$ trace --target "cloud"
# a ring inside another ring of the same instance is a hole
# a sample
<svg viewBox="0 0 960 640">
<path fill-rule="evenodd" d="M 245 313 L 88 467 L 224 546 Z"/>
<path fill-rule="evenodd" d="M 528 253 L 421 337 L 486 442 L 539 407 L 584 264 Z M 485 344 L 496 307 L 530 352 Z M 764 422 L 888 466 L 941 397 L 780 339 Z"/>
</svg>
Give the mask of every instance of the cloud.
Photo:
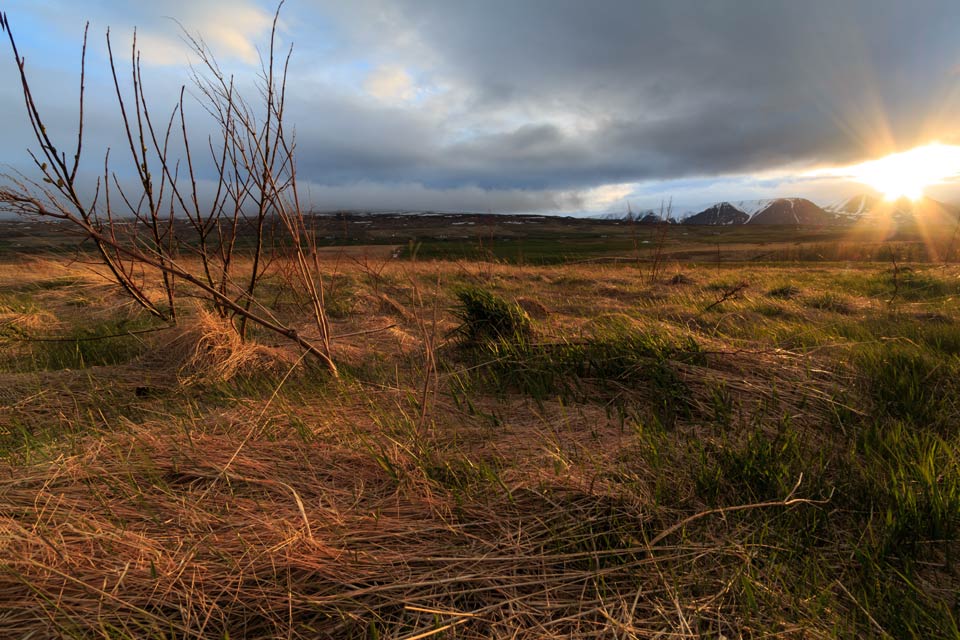
<svg viewBox="0 0 960 640">
<path fill-rule="evenodd" d="M 384 102 L 391 103 L 401 103 L 413 100 L 416 96 L 416 88 L 413 80 L 409 73 L 401 67 L 390 65 L 377 67 L 367 78 L 364 85 L 368 94 Z"/>
<path fill-rule="evenodd" d="M 289 125 L 297 130 L 300 175 L 339 207 L 381 203 L 388 208 L 417 207 L 520 210 L 618 205 L 626 193 L 658 201 L 674 188 L 680 201 L 744 190 L 744 197 L 835 193 L 842 185 L 789 179 L 812 168 L 847 165 L 937 139 L 960 141 L 960 43 L 952 28 L 960 19 L 960 5 L 953 0 L 928 0 L 920 4 L 889 0 L 810 1 L 676 0 L 658 3 L 610 0 L 596 5 L 572 0 L 466 0 L 454 3 L 443 0 L 318 0 L 287 3 L 282 13 L 281 39 L 295 44 L 286 105 Z M 103 0 L 93 3 L 12 1 L 11 15 L 23 15 L 35 69 L 56 74 L 44 83 L 55 96 L 74 60 L 59 55 L 62 42 L 51 42 L 51 29 L 79 41 L 78 24 L 90 17 L 94 34 L 111 23 L 118 43 L 136 24 L 149 62 L 159 65 L 145 72 L 161 100 L 189 78 L 177 25 L 163 16 L 174 16 L 192 33 L 201 33 L 252 99 L 257 95 L 253 65 L 269 31 L 273 7 L 253 0 L 171 0 L 160 5 Z M 105 101 L 97 130 L 101 144 L 109 139 L 110 106 Z M 0 110 L 21 122 L 16 99 L 0 92 Z M 69 131 L 75 116 L 57 106 L 57 126 Z M 198 137 L 204 138 L 203 118 L 194 115 Z M 783 176 L 773 181 L 751 178 L 756 174 Z"/>
<path fill-rule="evenodd" d="M 431 188 L 419 183 L 385 183 L 366 181 L 341 185 L 309 184 L 301 186 L 313 208 L 322 211 L 343 209 L 392 210 L 421 210 L 512 213 L 551 212 L 571 213 L 594 208 L 596 194 L 591 190 L 584 192 L 574 190 L 564 191 L 512 189 L 504 190 L 489 190 L 474 186 L 463 186 L 445 189 Z"/>
<path fill-rule="evenodd" d="M 560 1 L 450 3 L 418 1 L 414 2 L 366 2 L 353 12 L 335 12 L 370 56 L 381 56 L 429 70 L 461 94 L 459 102 L 451 102 L 447 122 L 470 124 L 478 112 L 487 120 L 513 124 L 457 143 L 452 157 L 474 159 L 479 164 L 502 163 L 501 177 L 523 174 L 528 155 L 511 155 L 522 133 L 565 131 L 540 145 L 544 155 L 571 153 L 557 180 L 591 181 L 599 171 L 614 179 L 733 173 L 777 166 L 849 162 L 877 152 L 918 144 L 957 126 L 943 116 L 957 108 L 955 68 L 960 52 L 946 25 L 960 18 L 960 7 L 950 2 L 927 2 L 920 7 L 891 1 L 743 3 L 724 0 L 708 3 L 683 0 L 667 3 L 606 2 L 599 6 Z M 559 113 L 582 124 L 572 130 L 557 125 Z M 923 40 L 903 36 L 907 33 L 925 33 Z"/>
<path fill-rule="evenodd" d="M 191 60 L 191 47 L 184 42 L 182 28 L 192 35 L 199 35 L 218 58 L 227 61 L 236 60 L 248 65 L 259 65 L 258 47 L 269 32 L 273 19 L 273 12 L 265 9 L 252 0 L 166 0 L 160 3 L 124 2 L 107 1 L 86 3 L 60 2 L 37 3 L 14 0 L 8 12 L 17 27 L 22 19 L 28 24 L 33 20 L 39 20 L 37 39 L 46 47 L 50 45 L 53 28 L 79 45 L 84 21 L 90 21 L 91 41 L 95 47 L 102 48 L 101 34 L 109 27 L 118 43 L 124 41 L 118 49 L 128 52 L 126 40 L 136 27 L 143 63 L 164 66 L 185 64 Z"/>
</svg>

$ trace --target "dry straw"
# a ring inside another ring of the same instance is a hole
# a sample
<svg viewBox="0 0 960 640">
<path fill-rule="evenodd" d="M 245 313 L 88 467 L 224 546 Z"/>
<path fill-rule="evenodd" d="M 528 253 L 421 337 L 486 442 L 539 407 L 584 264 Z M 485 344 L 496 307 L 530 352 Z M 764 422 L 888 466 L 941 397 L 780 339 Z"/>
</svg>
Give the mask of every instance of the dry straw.
<svg viewBox="0 0 960 640">
<path fill-rule="evenodd" d="M 267 346 L 248 340 L 243 340 L 227 319 L 198 307 L 190 322 L 177 329 L 177 335 L 160 351 L 168 366 L 176 370 L 179 382 L 184 385 L 226 382 L 240 375 L 251 375 L 284 372 L 296 358 L 280 348 Z"/>
<path fill-rule="evenodd" d="M 563 485 L 520 487 L 464 503 L 445 491 L 427 490 L 413 460 L 401 454 L 394 462 L 404 475 L 398 480 L 371 456 L 327 444 L 252 440 L 237 448 L 238 435 L 165 434 L 157 425 L 88 442 L 79 453 L 12 473 L 11 467 L 0 470 L 2 570 L 0 574 L 0 628 L 15 629 L 21 637 L 46 637 L 56 629 L 72 637 L 358 637 L 365 634 L 415 639 L 457 630 L 455 637 L 639 636 L 689 629 L 727 629 L 731 615 L 720 575 L 701 574 L 707 557 L 715 570 L 744 561 L 745 548 L 689 538 L 678 548 L 670 542 L 686 525 L 714 514 L 706 513 L 669 526 L 659 526 L 641 511 L 603 495 Z M 675 591 L 689 581 L 700 583 L 703 596 L 676 600 Z M 755 505 L 759 508 L 797 508 L 796 501 Z"/>
</svg>

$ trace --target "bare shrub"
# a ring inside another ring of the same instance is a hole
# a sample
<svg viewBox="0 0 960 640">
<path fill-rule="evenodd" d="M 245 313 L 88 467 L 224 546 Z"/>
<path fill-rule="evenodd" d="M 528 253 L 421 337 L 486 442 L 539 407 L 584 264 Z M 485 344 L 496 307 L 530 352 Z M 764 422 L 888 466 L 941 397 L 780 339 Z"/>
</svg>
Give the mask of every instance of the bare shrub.
<svg viewBox="0 0 960 640">
<path fill-rule="evenodd" d="M 108 31 L 109 67 L 120 112 L 119 127 L 128 142 L 129 159 L 135 170 L 134 185 L 124 184 L 111 167 L 110 150 L 104 152 L 103 173 L 91 186 L 79 173 L 84 147 L 84 106 L 87 34 L 82 49 L 76 150 L 68 157 L 64 143 L 54 141 L 32 91 L 26 67 L 5 14 L 0 14 L 0 27 L 7 34 L 20 74 L 22 96 L 39 151 L 29 152 L 38 172 L 32 177 L 19 173 L 6 176 L 0 191 L 0 210 L 26 217 L 67 222 L 94 246 L 111 279 L 137 304 L 161 320 L 177 322 L 179 297 L 184 294 L 204 300 L 207 308 L 229 321 L 241 340 L 245 340 L 250 322 L 285 337 L 321 360 L 334 375 L 338 371 L 330 356 L 330 337 L 323 295 L 323 276 L 316 252 L 315 240 L 299 200 L 293 136 L 283 124 L 289 51 L 281 64 L 274 49 L 279 6 L 261 71 L 258 104 L 248 102 L 237 90 L 233 77 L 226 76 L 202 40 L 183 34 L 201 63 L 193 80 L 200 95 L 200 106 L 211 115 L 216 133 L 201 145 L 192 144 L 185 113 L 185 86 L 167 118 L 158 122 L 146 98 L 135 35 L 131 49 L 131 87 L 123 88 Z M 319 337 L 308 339 L 272 314 L 259 286 L 269 265 L 279 259 L 293 260 L 299 287 L 308 294 Z M 200 157 L 193 149 L 208 148 L 214 173 L 212 197 L 198 188 Z M 174 140 L 182 146 L 182 156 L 174 157 Z"/>
</svg>

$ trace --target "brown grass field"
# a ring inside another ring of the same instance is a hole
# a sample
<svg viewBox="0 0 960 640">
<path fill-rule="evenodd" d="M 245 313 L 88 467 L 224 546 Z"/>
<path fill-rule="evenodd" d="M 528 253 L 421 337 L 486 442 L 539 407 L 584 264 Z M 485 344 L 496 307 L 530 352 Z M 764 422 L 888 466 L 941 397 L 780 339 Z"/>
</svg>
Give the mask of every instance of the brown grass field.
<svg viewBox="0 0 960 640">
<path fill-rule="evenodd" d="M 488 259 L 396 259 L 387 245 L 325 249 L 322 259 L 338 380 L 286 342 L 264 333 L 242 343 L 222 320 L 181 291 L 182 316 L 177 326 L 160 325 L 132 306 L 85 255 L 3 251 L 0 262 L 0 638 L 511 638 L 960 637 L 960 266 L 906 261 L 756 262 L 736 252 L 769 253 L 768 241 L 739 240 L 714 264 L 711 244 L 687 245 L 680 238 L 656 274 L 646 253 L 635 261 L 571 261 L 540 265 Z M 265 279 L 271 313 L 311 333 L 303 300 L 278 260 Z"/>
</svg>

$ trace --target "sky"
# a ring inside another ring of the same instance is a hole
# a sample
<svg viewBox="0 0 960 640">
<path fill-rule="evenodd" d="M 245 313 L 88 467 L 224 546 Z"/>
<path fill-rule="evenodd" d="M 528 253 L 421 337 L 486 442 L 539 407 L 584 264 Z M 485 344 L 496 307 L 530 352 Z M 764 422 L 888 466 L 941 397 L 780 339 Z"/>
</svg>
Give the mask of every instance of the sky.
<svg viewBox="0 0 960 640">
<path fill-rule="evenodd" d="M 865 190 L 838 169 L 929 143 L 960 144 L 960 3 L 955 0 L 668 0 L 582 1 L 554 0 L 288 0 L 281 9 L 278 32 L 281 49 L 293 45 L 286 119 L 296 130 L 301 191 L 314 209 L 382 209 L 570 213 L 576 214 L 656 208 L 671 200 L 676 213 L 691 212 L 717 201 L 803 195 L 823 205 Z M 201 36 L 243 92 L 254 96 L 276 4 L 251 0 L 173 0 L 146 2 L 123 0 L 0 0 L 26 62 L 35 95 L 55 137 L 72 142 L 76 134 L 79 57 L 85 21 L 90 21 L 84 166 L 91 180 L 102 171 L 104 149 L 118 149 L 117 106 L 107 72 L 105 34 L 109 26 L 114 49 L 127 57 L 136 26 L 148 99 L 158 112 L 170 111 L 186 84 L 191 132 L 202 142 L 211 124 L 191 83 L 191 54 L 180 29 Z M 0 55 L 0 114 L 5 125 L 0 160 L 8 169 L 29 171 L 30 132 L 11 54 Z M 960 188 L 951 180 L 927 190 L 933 197 L 960 202 Z"/>
</svg>

